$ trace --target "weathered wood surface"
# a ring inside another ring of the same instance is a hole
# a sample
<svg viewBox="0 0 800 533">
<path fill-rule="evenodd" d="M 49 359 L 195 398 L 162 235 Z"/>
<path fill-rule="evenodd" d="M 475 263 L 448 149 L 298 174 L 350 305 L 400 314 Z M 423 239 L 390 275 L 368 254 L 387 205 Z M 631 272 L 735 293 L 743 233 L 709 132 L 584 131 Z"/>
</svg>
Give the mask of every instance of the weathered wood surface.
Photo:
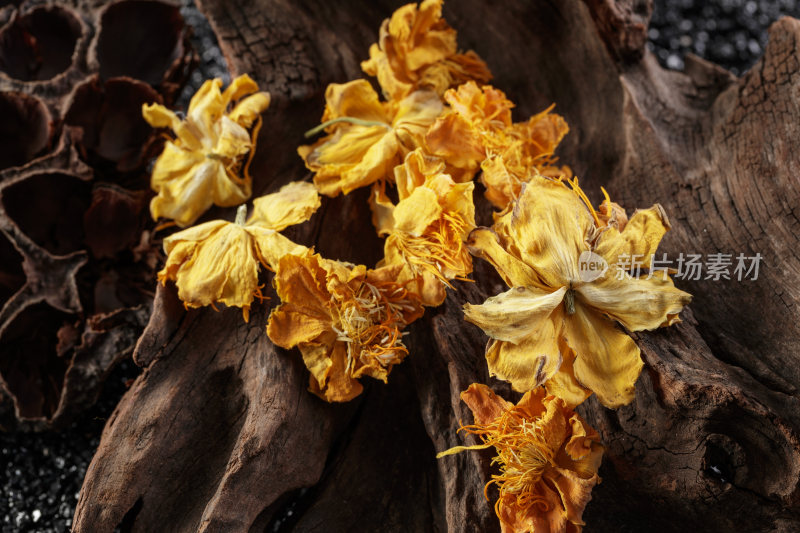
<svg viewBox="0 0 800 533">
<path fill-rule="evenodd" d="M 681 325 L 637 336 L 646 363 L 633 404 L 612 412 L 591 399 L 580 408 L 608 444 L 602 477 L 584 516 L 589 531 L 797 531 L 800 527 L 800 354 L 798 222 L 800 156 L 792 149 L 800 127 L 800 21 L 785 19 L 773 25 L 764 59 L 740 80 L 703 61 L 689 58 L 685 74 L 663 71 L 643 46 L 650 3 L 626 1 L 499 2 L 464 0 L 448 3 L 444 10 L 464 49 L 473 48 L 485 59 L 523 118 L 555 101 L 572 128 L 559 154 L 596 196 L 602 184 L 627 209 L 662 203 L 674 223 L 662 246 L 667 253 L 760 253 L 764 258 L 758 281 L 678 282 L 695 297 Z M 272 531 L 275 524 L 297 531 L 498 531 L 497 519 L 481 493 L 490 473 L 489 452 L 461 454 L 436 462 L 433 453 L 462 442 L 455 429 L 470 418 L 457 396 L 471 381 L 487 381 L 482 332 L 461 320 L 460 305 L 502 290 L 484 264 L 479 264 L 475 284 L 465 284 L 410 330 L 411 356 L 391 374 L 389 386 L 371 382 L 363 395 L 347 405 L 327 405 L 305 391 L 307 376 L 297 353 L 273 348 L 263 332 L 269 305 L 254 308 L 248 325 L 237 310 L 184 312 L 170 286 L 158 290 L 152 317 L 134 355 L 144 370 L 109 421 L 83 487 L 75 517 L 75 532 L 111 532 L 118 524 L 131 531 Z M 386 1 L 353 3 L 206 0 L 199 3 L 211 21 L 234 74 L 248 72 L 273 94 L 253 168 L 258 194 L 307 175 L 294 151 L 303 131 L 318 122 L 325 85 L 355 78 L 380 23 L 399 4 Z M 369 262 L 377 260 L 381 244 L 372 234 L 364 193 L 323 202 L 323 212 L 291 234 L 330 257 Z"/>
</svg>

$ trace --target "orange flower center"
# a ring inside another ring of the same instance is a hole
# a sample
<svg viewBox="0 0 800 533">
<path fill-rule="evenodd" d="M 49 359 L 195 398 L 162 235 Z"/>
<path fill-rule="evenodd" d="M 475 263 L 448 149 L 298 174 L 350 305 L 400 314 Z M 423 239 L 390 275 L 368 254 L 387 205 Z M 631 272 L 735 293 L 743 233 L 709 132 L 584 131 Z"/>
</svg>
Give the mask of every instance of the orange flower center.
<svg viewBox="0 0 800 533">
<path fill-rule="evenodd" d="M 332 307 L 337 315 L 339 326 L 333 326 L 338 341 L 347 342 L 348 369 L 352 370 L 357 363 L 366 363 L 372 359 L 377 359 L 384 367 L 400 361 L 409 352 L 403 344 L 401 329 L 405 324 L 403 320 L 403 312 L 413 309 L 410 299 L 406 299 L 407 291 L 397 284 L 391 283 L 375 285 L 363 280 L 349 299 L 338 303 L 332 298 Z"/>
<path fill-rule="evenodd" d="M 523 511 L 534 505 L 538 505 L 542 512 L 548 511 L 550 506 L 537 490 L 537 485 L 545 472 L 554 462 L 555 452 L 546 443 L 536 420 L 531 420 L 519 409 L 513 407 L 490 424 L 465 426 L 463 430 L 480 436 L 486 446 L 494 446 L 497 451 L 497 455 L 492 462 L 500 466 L 500 475 L 492 475 L 492 480 L 488 482 L 485 488 L 485 495 L 488 501 L 488 489 L 491 484 L 496 484 L 499 489 L 499 498 L 495 505 L 497 516 L 502 518 L 501 507 L 512 505 Z"/>
<path fill-rule="evenodd" d="M 423 235 L 418 237 L 404 232 L 398 232 L 398 247 L 406 262 L 416 275 L 427 272 L 433 275 L 448 287 L 453 288 L 448 280 L 453 278 L 465 280 L 464 276 L 471 270 L 471 261 L 469 253 L 463 243 L 462 236 L 466 231 L 467 223 L 459 214 L 445 212 L 442 217 L 431 224 Z"/>
</svg>

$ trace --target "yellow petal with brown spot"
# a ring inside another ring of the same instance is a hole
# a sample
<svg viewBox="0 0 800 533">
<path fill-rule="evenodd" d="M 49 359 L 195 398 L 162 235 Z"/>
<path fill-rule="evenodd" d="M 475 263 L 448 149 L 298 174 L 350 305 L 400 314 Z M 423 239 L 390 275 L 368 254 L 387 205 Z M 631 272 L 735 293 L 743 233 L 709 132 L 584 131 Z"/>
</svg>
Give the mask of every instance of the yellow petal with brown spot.
<svg viewBox="0 0 800 533">
<path fill-rule="evenodd" d="M 540 386 L 557 372 L 561 364 L 561 356 L 558 347 L 558 337 L 560 332 L 555 320 L 543 320 L 534 334 L 522 340 L 517 344 L 505 341 L 491 341 L 487 349 L 486 356 L 490 375 L 509 382 L 515 390 L 522 392 L 528 391 Z"/>
</svg>

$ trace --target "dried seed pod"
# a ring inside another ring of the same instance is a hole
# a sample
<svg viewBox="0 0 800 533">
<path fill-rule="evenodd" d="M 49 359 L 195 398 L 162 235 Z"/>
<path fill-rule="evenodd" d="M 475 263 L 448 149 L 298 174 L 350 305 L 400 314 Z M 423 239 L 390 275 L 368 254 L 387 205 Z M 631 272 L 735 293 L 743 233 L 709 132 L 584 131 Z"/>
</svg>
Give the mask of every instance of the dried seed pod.
<svg viewBox="0 0 800 533">
<path fill-rule="evenodd" d="M 147 205 L 148 195 L 145 191 L 136 191 L 132 192 L 109 184 L 100 184 L 93 189 L 91 204 L 85 212 L 83 216 L 85 240 L 87 246 L 95 257 L 112 257 L 117 253 L 129 247 L 137 242 L 141 233 L 147 213 L 144 212 Z"/>
<path fill-rule="evenodd" d="M 62 425 L 75 413 L 91 404 L 112 366 L 129 354 L 149 316 L 159 249 L 152 240 L 147 213 L 148 181 L 141 168 L 162 142 L 141 116 L 142 103 L 169 103 L 179 92 L 197 58 L 188 41 L 189 31 L 176 6 L 160 1 L 128 0 L 112 3 L 95 0 L 72 1 L 70 7 L 49 3 L 0 0 L 0 265 L 0 428 L 41 430 Z M 31 358 L 25 360 L 13 347 L 33 343 Z"/>
<path fill-rule="evenodd" d="M 76 317 L 54 308 L 44 303 L 33 303 L 20 311 L 14 319 L 7 324 L 0 334 L 0 373 L 7 389 L 14 401 L 16 414 L 19 418 L 32 419 L 48 416 L 55 412 L 60 399 L 63 380 L 69 361 L 58 354 L 57 346 L 59 342 L 58 333 L 60 329 L 75 322 Z"/>
<path fill-rule="evenodd" d="M 7 301 L 22 288 L 25 283 L 25 273 L 22 267 L 22 257 L 12 242 L 4 232 L 0 231 L 0 307 L 4 306 Z"/>
<path fill-rule="evenodd" d="M 89 183 L 68 173 L 52 170 L 29 175 L 26 179 L 4 188 L 1 194 L 4 211 L 25 234 L 38 245 L 54 255 L 62 255 L 81 250 L 84 246 L 84 236 L 82 218 L 91 201 L 91 187 Z"/>
<path fill-rule="evenodd" d="M 125 0 L 108 5 L 101 10 L 98 22 L 98 32 L 89 49 L 89 67 L 93 70 L 98 70 L 102 79 L 125 76 L 145 81 L 162 93 L 167 101 L 171 102 L 187 78 L 190 70 L 198 60 L 188 42 L 190 29 L 185 24 L 177 6 L 157 1 L 143 0 Z"/>
<path fill-rule="evenodd" d="M 150 86 L 140 81 L 128 78 L 113 78 L 103 83 L 96 74 L 76 88 L 65 103 L 64 123 L 74 129 L 72 136 L 83 159 L 99 170 L 127 172 L 141 168 L 146 160 L 156 152 L 160 142 L 157 133 L 142 119 L 142 104 L 163 103 L 161 96 Z"/>
<path fill-rule="evenodd" d="M 8 23 L 0 29 L 0 90 L 19 90 L 44 96 L 63 94 L 70 89 L 73 83 L 85 75 L 81 70 L 90 32 L 89 28 L 75 11 L 67 7 L 51 5 L 35 7 L 25 12 L 15 11 Z"/>
<path fill-rule="evenodd" d="M 44 103 L 39 98 L 16 92 L 0 92 L 0 117 L 4 117 L 0 124 L 0 170 L 10 167 L 22 165 L 30 161 L 43 152 L 49 145 L 53 131 L 51 114 Z"/>
<path fill-rule="evenodd" d="M 14 167 L 0 172 L 0 362 L 0 424 L 4 428 L 41 429 L 66 423 L 75 412 L 91 404 L 110 369 L 122 358 L 128 356 L 149 315 L 154 267 L 141 253 L 123 252 L 137 244 L 146 221 L 146 192 L 131 192 L 109 184 L 91 184 L 95 179 L 92 169 L 81 161 L 66 130 L 55 153 L 38 159 L 23 167 Z"/>
</svg>

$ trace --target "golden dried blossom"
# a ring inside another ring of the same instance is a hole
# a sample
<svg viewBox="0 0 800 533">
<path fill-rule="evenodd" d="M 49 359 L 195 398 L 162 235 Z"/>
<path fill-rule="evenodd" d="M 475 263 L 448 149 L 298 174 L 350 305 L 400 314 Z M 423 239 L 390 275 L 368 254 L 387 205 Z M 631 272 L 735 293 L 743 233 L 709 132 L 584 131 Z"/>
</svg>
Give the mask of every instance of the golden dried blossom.
<svg viewBox="0 0 800 533">
<path fill-rule="evenodd" d="M 312 145 L 298 147 L 298 152 L 310 170 L 315 171 L 314 182 L 322 195 L 335 196 L 342 192 L 346 194 L 357 188 L 369 185 L 381 179 L 391 179 L 393 168 L 402 162 L 406 154 L 423 144 L 426 131 L 443 109 L 441 101 L 437 95 L 429 91 L 415 91 L 400 101 L 381 102 L 369 82 L 362 79 L 343 84 L 330 84 L 326 91 L 326 105 L 321 126 L 329 134 Z"/>
<path fill-rule="evenodd" d="M 278 232 L 289 226 L 307 221 L 320 205 L 319 197 L 313 184 L 295 181 L 283 187 L 279 192 L 254 199 L 254 211 L 246 221 L 246 206 L 240 206 L 235 223 L 222 220 L 211 221 L 173 234 L 164 240 L 164 249 L 168 256 L 165 266 L 158 274 L 159 281 L 175 280 L 178 295 L 188 309 L 220 303 L 241 308 L 246 322 L 249 317 L 249 308 L 254 298 L 262 298 L 258 281 L 259 263 L 273 268 L 284 254 L 302 253 L 306 248 L 295 244 Z"/>
<path fill-rule="evenodd" d="M 580 532 L 584 524 L 582 514 L 591 497 L 591 490 L 600 480 L 597 472 L 602 459 L 603 450 L 597 432 L 559 398 L 547 395 L 542 388 L 527 392 L 516 406 L 500 398 L 484 384 L 473 384 L 460 396 L 474 414 L 475 423 L 460 429 L 480 437 L 484 444 L 472 446 L 459 446 L 441 453 L 436 457 L 442 457 L 463 451 L 494 447 L 497 453 L 492 462 L 500 467 L 500 475 L 494 475 L 486 486 L 487 500 L 489 487 L 494 483 L 500 491 L 494 509 L 501 523 L 501 531 L 505 533 L 553 533 Z"/>
<path fill-rule="evenodd" d="M 473 83 L 467 83 L 445 93 L 445 99 L 450 109 L 439 117 L 426 135 L 426 143 L 431 153 L 444 159 L 450 166 L 461 169 L 469 177 L 480 167 L 482 171 L 481 180 L 487 189 L 486 196 L 496 207 L 502 210 L 518 196 L 522 184 L 539 174 L 554 177 L 562 176 L 568 179 L 571 175 L 569 168 L 555 166 L 557 160 L 554 151 L 568 131 L 566 121 L 560 116 L 552 112 L 552 106 L 524 122 L 512 123 L 511 110 L 515 105 L 501 91 L 488 85 L 480 87 Z"/>
<path fill-rule="evenodd" d="M 426 143 L 431 153 L 442 158 L 453 166 L 474 173 L 484 159 L 506 148 L 509 142 L 506 133 L 512 126 L 511 109 L 515 106 L 503 92 L 489 85 L 480 87 L 471 82 L 449 90 L 443 95 L 449 109 L 439 117 L 426 135 Z"/>
<path fill-rule="evenodd" d="M 472 270 L 471 256 L 464 242 L 475 225 L 475 211 L 472 196 L 474 186 L 473 182 L 457 184 L 444 172 L 444 162 L 424 155 L 420 149 L 408 154 L 404 164 L 396 169 L 400 202 L 396 205 L 392 204 L 381 186 L 374 188 L 372 199 L 373 216 L 379 235 L 387 235 L 384 250 L 384 258 L 379 265 L 401 265 L 397 281 L 419 296 L 424 306 L 439 306 L 446 297 L 446 287 L 453 288 L 449 280 L 464 279 Z"/>
<path fill-rule="evenodd" d="M 144 104 L 142 111 L 145 119 L 152 127 L 172 129 L 175 137 L 168 140 L 152 171 L 151 186 L 157 194 L 151 201 L 151 212 L 154 219 L 161 217 L 173 219 L 179 227 L 189 226 L 212 205 L 233 206 L 243 203 L 251 197 L 251 178 L 248 171 L 249 162 L 255 149 L 255 142 L 261 122 L 260 114 L 268 108 L 270 101 L 269 93 L 259 92 L 257 84 L 246 74 L 235 79 L 224 92 L 220 91 L 222 84 L 221 79 L 207 80 L 192 98 L 185 119 L 181 120 L 175 113 L 158 104 Z"/>
<path fill-rule="evenodd" d="M 402 341 L 402 329 L 422 314 L 422 308 L 416 297 L 395 281 L 399 268 L 389 267 L 371 270 L 362 265 L 357 266 L 305 253 L 281 257 L 276 268 L 275 286 L 282 303 L 272 311 L 267 327 L 268 336 L 277 345 L 287 349 L 297 346 L 310 373 L 310 391 L 330 402 L 348 401 L 361 393 L 362 387 L 358 379 L 365 375 L 385 382 L 392 367 L 402 361 L 408 352 Z"/>
<path fill-rule="evenodd" d="M 529 181 L 534 176 L 539 175 L 560 179 L 568 179 L 573 175 L 569 167 L 556 165 L 558 159 L 553 153 L 569 130 L 566 121 L 559 115 L 551 112 L 553 106 L 532 117 L 526 122 L 513 124 L 506 132 L 506 145 L 493 153 L 481 163 L 481 181 L 486 188 L 485 197 L 496 207 L 502 211 L 518 198 L 523 184 Z"/>
<path fill-rule="evenodd" d="M 440 96 L 449 88 L 471 80 L 483 83 L 488 82 L 492 77 L 486 65 L 475 52 L 458 53 L 456 31 L 450 27 L 442 17 L 442 0 L 425 0 L 419 5 L 412 3 L 401 7 L 394 12 L 390 19 L 385 19 L 381 26 L 378 43 L 371 46 L 369 60 L 362 62 L 363 72 L 376 77 L 387 99 L 398 100 L 419 89 L 430 89 Z"/>
<path fill-rule="evenodd" d="M 575 181 L 573 189 L 560 181 L 536 177 L 526 184 L 512 209 L 498 218 L 493 228 L 477 228 L 470 236 L 469 245 L 472 253 L 491 262 L 511 289 L 488 299 L 483 305 L 465 305 L 466 319 L 482 328 L 492 339 L 486 355 L 490 373 L 510 382 L 516 390 L 527 391 L 544 384 L 550 392 L 576 405 L 585 399 L 587 389 L 595 393 L 605 406 L 618 407 L 632 401 L 635 383 L 642 366 L 639 349 L 617 323 L 631 331 L 650 330 L 677 322 L 678 314 L 691 299 L 690 295 L 677 289 L 664 271 L 638 277 L 632 276 L 622 258 L 636 256 L 647 263 L 670 225 L 660 205 L 636 212 L 627 223 L 621 224 L 623 217 L 609 200 L 602 211 L 608 214 L 602 217 L 592 208 Z"/>
</svg>

